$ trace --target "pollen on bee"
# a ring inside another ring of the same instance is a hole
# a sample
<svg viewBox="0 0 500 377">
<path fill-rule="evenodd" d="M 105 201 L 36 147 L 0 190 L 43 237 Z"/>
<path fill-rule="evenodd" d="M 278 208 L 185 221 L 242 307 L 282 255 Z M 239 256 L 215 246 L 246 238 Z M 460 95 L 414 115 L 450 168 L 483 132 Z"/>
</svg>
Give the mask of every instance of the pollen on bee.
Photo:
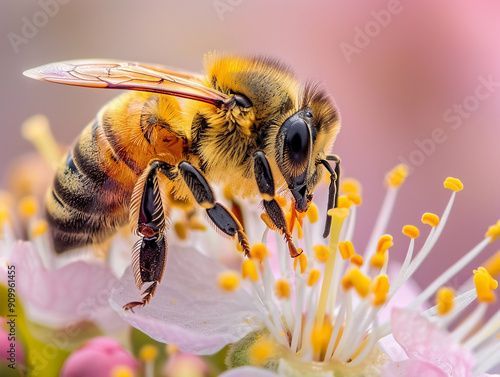
<svg viewBox="0 0 500 377">
<path fill-rule="evenodd" d="M 217 281 L 219 286 L 222 290 L 230 292 L 234 291 L 238 289 L 240 285 L 240 280 L 239 275 L 236 271 L 228 270 L 229 271 L 224 271 L 218 274 Z"/>
</svg>

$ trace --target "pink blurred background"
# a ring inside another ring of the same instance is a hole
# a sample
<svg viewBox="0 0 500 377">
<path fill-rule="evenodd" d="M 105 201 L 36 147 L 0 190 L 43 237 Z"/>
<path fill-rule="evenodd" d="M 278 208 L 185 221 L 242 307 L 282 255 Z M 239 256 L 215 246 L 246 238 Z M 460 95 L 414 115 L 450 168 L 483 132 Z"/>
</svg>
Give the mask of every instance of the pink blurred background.
<svg viewBox="0 0 500 377">
<path fill-rule="evenodd" d="M 393 257 L 400 259 L 407 242 L 399 233 L 405 223 L 419 224 L 423 211 L 441 213 L 450 194 L 441 185 L 447 175 L 462 178 L 466 189 L 459 195 L 449 223 L 433 254 L 418 275 L 419 281 L 428 280 L 481 240 L 487 227 L 500 219 L 500 84 L 500 42 L 499 3 L 494 1 L 472 2 L 432 1 L 318 1 L 314 2 L 249 0 L 177 1 L 169 0 L 132 1 L 128 0 L 88 1 L 2 1 L 0 32 L 1 69 L 0 106 L 1 121 L 0 154 L 2 177 L 13 158 L 33 149 L 20 135 L 20 124 L 31 115 L 42 113 L 48 116 L 58 140 L 69 145 L 105 102 L 118 93 L 111 91 L 68 87 L 32 81 L 22 76 L 23 70 L 50 62 L 68 59 L 98 57 L 152 62 L 195 71 L 201 71 L 203 54 L 211 50 L 274 56 L 292 65 L 300 77 L 321 80 L 334 96 L 341 111 L 343 126 L 333 151 L 342 157 L 345 175 L 359 178 L 365 190 L 354 245 L 361 251 L 364 247 L 384 194 L 383 175 L 403 159 L 412 163 L 412 173 L 402 191 L 388 231 L 396 236 Z M 471 110 L 464 117 L 452 118 L 453 105 L 464 103 Z M 40 24 L 36 31 L 23 35 L 25 20 Z M 434 132 L 439 142 L 429 143 Z M 492 244 L 488 255 L 500 248 Z M 41 4 L 53 4 L 44 12 Z M 484 87 L 483 81 L 490 81 L 490 88 Z"/>
</svg>

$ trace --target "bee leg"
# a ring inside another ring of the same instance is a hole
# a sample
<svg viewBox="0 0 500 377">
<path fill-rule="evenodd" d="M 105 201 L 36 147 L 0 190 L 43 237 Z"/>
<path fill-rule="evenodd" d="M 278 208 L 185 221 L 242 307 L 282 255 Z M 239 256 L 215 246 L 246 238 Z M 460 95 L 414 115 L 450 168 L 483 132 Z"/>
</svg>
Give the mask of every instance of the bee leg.
<svg viewBox="0 0 500 377">
<path fill-rule="evenodd" d="M 334 207 L 337 208 L 338 204 L 339 183 L 340 179 L 340 158 L 336 155 L 328 155 L 326 160 L 321 160 L 321 162 L 330 174 L 330 178 L 329 193 L 328 198 L 327 211 Z M 326 238 L 330 235 L 331 220 L 332 222 L 331 216 L 327 214 L 327 217 L 324 230 L 323 237 Z M 333 161 L 336 163 L 335 170 L 333 169 L 328 161 Z"/>
<path fill-rule="evenodd" d="M 177 165 L 179 174 L 185 182 L 192 193 L 197 203 L 201 206 L 206 209 L 208 215 L 217 228 L 225 234 L 231 237 L 237 236 L 239 242 L 246 256 L 248 256 L 250 251 L 249 242 L 241 224 L 233 214 L 221 204 L 216 202 L 213 192 L 208 183 L 201 172 L 188 162 L 183 161 Z M 173 168 L 164 170 L 164 174 L 170 179 L 175 179 Z"/>
<path fill-rule="evenodd" d="M 294 258 L 300 255 L 295 246 L 289 229 L 282 210 L 274 198 L 275 194 L 275 187 L 271 169 L 263 151 L 258 151 L 253 154 L 254 162 L 254 172 L 258 187 L 263 199 L 263 204 L 266 211 L 272 222 L 276 227 L 277 231 L 284 237 L 287 243 L 291 257 Z"/>
<path fill-rule="evenodd" d="M 137 227 L 136 232 L 142 237 L 135 245 L 132 254 L 132 263 L 136 285 L 140 290 L 145 283 L 152 283 L 143 291 L 141 301 L 130 302 L 122 307 L 126 310 L 133 310 L 137 306 L 145 306 L 150 300 L 154 294 L 157 286 L 161 281 L 165 268 L 167 256 L 167 244 L 164 236 L 165 224 L 165 218 L 164 199 L 161 194 L 158 182 L 158 173 L 159 163 L 155 161 L 151 163 L 148 171 L 144 173 L 138 183 L 141 186 L 135 188 L 141 196 L 138 211 Z"/>
</svg>

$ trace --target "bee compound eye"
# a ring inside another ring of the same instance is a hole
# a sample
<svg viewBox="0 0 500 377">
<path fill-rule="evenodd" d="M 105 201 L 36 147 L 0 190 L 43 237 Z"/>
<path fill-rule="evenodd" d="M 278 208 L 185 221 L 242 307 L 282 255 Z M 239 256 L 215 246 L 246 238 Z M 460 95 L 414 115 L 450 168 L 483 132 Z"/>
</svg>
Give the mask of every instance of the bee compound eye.
<svg viewBox="0 0 500 377">
<path fill-rule="evenodd" d="M 285 140 L 290 159 L 293 164 L 300 164 L 304 162 L 309 156 L 310 143 L 310 134 L 309 129 L 306 123 L 301 119 L 297 119 L 290 125 L 287 131 Z"/>
</svg>

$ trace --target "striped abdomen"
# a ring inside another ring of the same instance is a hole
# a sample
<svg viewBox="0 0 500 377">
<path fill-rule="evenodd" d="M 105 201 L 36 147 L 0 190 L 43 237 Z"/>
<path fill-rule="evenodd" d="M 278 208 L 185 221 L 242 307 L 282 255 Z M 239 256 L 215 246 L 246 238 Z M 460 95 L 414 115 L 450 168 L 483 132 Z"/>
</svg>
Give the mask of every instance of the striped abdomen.
<svg viewBox="0 0 500 377">
<path fill-rule="evenodd" d="M 178 137 L 172 133 L 168 122 L 164 118 L 165 114 L 172 114 L 170 99 L 159 98 L 156 94 L 133 92 L 127 92 L 114 100 L 99 113 L 95 122 L 86 127 L 73 147 L 69 152 L 66 159 L 57 172 L 52 189 L 48 194 L 47 203 L 47 216 L 56 252 L 60 252 L 104 240 L 113 234 L 117 228 L 126 225 L 129 220 L 129 204 L 134 186 L 147 164 L 159 154 L 175 155 L 176 160 L 182 158 L 173 146 L 177 146 Z"/>
</svg>

